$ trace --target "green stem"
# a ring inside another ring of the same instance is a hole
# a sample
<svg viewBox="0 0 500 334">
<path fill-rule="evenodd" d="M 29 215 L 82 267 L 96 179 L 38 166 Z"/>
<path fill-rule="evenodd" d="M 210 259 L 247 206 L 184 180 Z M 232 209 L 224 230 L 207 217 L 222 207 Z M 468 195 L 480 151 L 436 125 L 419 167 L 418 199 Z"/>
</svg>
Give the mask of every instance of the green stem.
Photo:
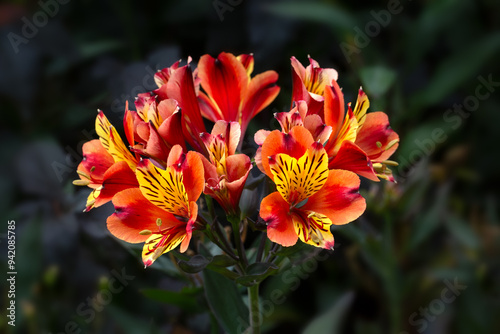
<svg viewBox="0 0 500 334">
<path fill-rule="evenodd" d="M 215 218 L 215 211 L 213 203 L 212 197 L 208 195 L 205 195 L 205 201 L 207 205 L 208 212 L 210 215 L 210 217 L 213 221 Z"/>
<path fill-rule="evenodd" d="M 215 220 L 212 225 L 211 225 L 200 215 L 198 215 L 198 220 L 201 221 L 204 226 L 207 226 L 206 234 L 210 240 L 216 244 L 220 248 L 229 256 L 239 262 L 239 258 L 234 254 L 227 240 L 224 235 L 220 234 L 219 223 Z M 209 226 L 212 226 L 212 229 L 208 228 Z M 215 232 L 215 235 L 211 232 Z"/>
<path fill-rule="evenodd" d="M 234 253 L 231 246 L 228 241 L 226 237 L 226 235 L 220 228 L 219 222 L 214 220 L 213 225 L 213 229 L 216 234 L 224 246 L 220 248 L 222 249 L 229 255 L 234 259 L 239 262 L 239 257 L 235 254 Z"/>
<path fill-rule="evenodd" d="M 279 249 L 280 245 L 278 244 L 273 244 L 264 262 L 272 262 L 275 256 Z"/>
<path fill-rule="evenodd" d="M 260 326 L 262 321 L 260 312 L 259 301 L 259 284 L 256 284 L 248 287 L 248 293 L 250 308 L 249 319 L 251 331 L 252 334 L 260 334 Z"/>
<path fill-rule="evenodd" d="M 238 253 L 238 255 L 241 260 L 244 267 L 245 269 L 248 265 L 248 262 L 241 238 L 240 233 L 240 221 L 238 217 L 236 216 L 228 216 L 228 219 L 232 226 L 233 234 L 234 240 L 235 238 L 235 243 Z"/>
<path fill-rule="evenodd" d="M 256 257 L 256 261 L 254 262 L 261 262 L 262 260 L 263 253 L 267 239 L 267 235 L 265 233 L 261 233 L 261 239 L 259 244 L 258 251 Z"/>
</svg>

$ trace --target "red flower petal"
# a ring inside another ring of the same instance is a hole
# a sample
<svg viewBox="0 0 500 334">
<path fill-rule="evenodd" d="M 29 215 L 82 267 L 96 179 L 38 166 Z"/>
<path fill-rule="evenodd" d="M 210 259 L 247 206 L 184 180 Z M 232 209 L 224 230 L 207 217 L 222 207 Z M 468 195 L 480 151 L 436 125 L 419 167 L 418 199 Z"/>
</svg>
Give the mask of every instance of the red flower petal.
<svg viewBox="0 0 500 334">
<path fill-rule="evenodd" d="M 366 114 L 366 119 L 364 124 L 358 133 L 355 143 L 364 151 L 365 151 L 369 158 L 374 161 L 383 161 L 388 159 L 394 152 L 397 148 L 399 144 L 394 141 L 399 141 L 399 135 L 391 129 L 387 115 L 383 112 L 375 112 Z"/>
<path fill-rule="evenodd" d="M 213 122 L 217 122 L 219 120 L 224 120 L 225 118 L 221 111 L 215 102 L 211 99 L 204 93 L 200 92 L 198 96 L 199 105 L 202 116 L 208 119 Z"/>
<path fill-rule="evenodd" d="M 205 181 L 204 178 L 204 171 L 203 164 L 197 152 L 191 151 L 186 154 L 182 152 L 182 147 L 177 145 L 172 148 L 167 162 L 167 166 L 171 166 L 176 165 L 177 170 L 182 170 L 183 176 L 183 182 L 189 201 L 197 201 L 203 190 Z"/>
<path fill-rule="evenodd" d="M 284 246 L 292 246 L 298 241 L 298 236 L 295 231 L 292 218 L 289 211 L 289 205 L 281 196 L 277 191 L 269 195 L 262 200 L 260 208 L 260 217 L 268 224 L 267 231 L 268 238 L 272 241 Z"/>
<path fill-rule="evenodd" d="M 211 133 L 214 137 L 220 135 L 224 141 L 228 150 L 227 154 L 231 155 L 235 154 L 236 149 L 238 145 L 241 135 L 241 128 L 239 123 L 235 122 L 217 121 L 214 125 Z"/>
<path fill-rule="evenodd" d="M 190 67 L 186 65 L 173 72 L 167 84 L 168 94 L 169 98 L 177 100 L 181 109 L 182 115 L 182 129 L 185 139 L 192 147 L 200 152 L 205 152 L 204 146 L 199 139 L 199 134 L 206 131 L 201 115 L 195 90 L 192 73 Z"/>
<path fill-rule="evenodd" d="M 242 102 L 241 121 L 242 133 L 245 133 L 247 127 L 250 120 L 273 101 L 279 93 L 280 89 L 276 84 L 279 75 L 274 71 L 267 71 L 257 75 L 253 78 L 251 80 Z"/>
<path fill-rule="evenodd" d="M 177 112 L 165 119 L 158 129 L 158 132 L 165 141 L 169 146 L 180 145 L 186 151 L 186 145 L 182 131 L 182 116 L 180 112 Z"/>
<path fill-rule="evenodd" d="M 78 165 L 78 171 L 87 175 L 90 176 L 90 182 L 89 187 L 95 188 L 101 185 L 105 173 L 114 163 L 114 159 L 107 151 L 99 140 L 95 139 L 85 143 L 82 148 L 83 156 L 82 162 Z M 80 176 L 81 179 L 87 181 L 88 179 L 81 175 Z"/>
<path fill-rule="evenodd" d="M 112 199 L 117 193 L 123 190 L 130 188 L 137 188 L 139 185 L 137 181 L 136 177 L 134 173 L 125 161 L 121 161 L 116 163 L 107 170 L 104 175 L 103 179 L 102 188 L 98 196 L 95 201 L 93 207 L 98 207 L 106 203 Z"/>
<path fill-rule="evenodd" d="M 182 242 L 180 248 L 181 253 L 184 253 L 187 249 L 192 236 L 192 232 L 194 229 L 194 225 L 196 222 L 197 217 L 198 213 L 198 205 L 194 202 L 190 202 L 190 208 L 191 216 L 187 224 L 186 225 L 186 236 L 184 240 Z"/>
<path fill-rule="evenodd" d="M 224 120 L 229 121 L 239 121 L 240 102 L 245 93 L 248 82 L 248 77 L 245 69 L 242 63 L 232 54 L 223 52 L 216 58 L 206 55 L 202 56 L 198 65 L 198 74 L 201 79 L 201 85 L 209 97 L 214 100 L 224 116 Z"/>
<path fill-rule="evenodd" d="M 331 138 L 336 138 L 340 130 L 341 130 L 344 119 L 345 112 L 344 109 L 344 99 L 343 94 L 339 86 L 336 81 L 332 81 L 332 86 L 325 87 L 324 98 L 325 96 L 324 105 L 324 112 L 325 124 L 326 124 L 332 127 L 332 133 Z"/>
<path fill-rule="evenodd" d="M 171 214 L 154 205 L 144 197 L 138 188 L 131 188 L 122 191 L 116 194 L 113 199 L 113 203 L 116 212 L 107 219 L 107 226 L 109 231 L 116 237 L 122 240 L 132 243 L 136 243 L 145 242 L 149 237 L 149 235 L 140 235 L 139 232 L 146 230 L 152 231 L 153 233 L 159 229 L 156 223 L 157 218 L 161 219 L 162 223 L 161 227 L 166 228 L 176 226 L 183 223 L 177 219 Z"/>
<path fill-rule="evenodd" d="M 352 172 L 341 170 L 330 170 L 327 182 L 317 193 L 310 197 L 305 205 L 300 209 L 304 211 L 313 211 L 325 215 L 330 218 L 333 224 L 338 225 L 349 223 L 359 217 L 364 211 L 366 207 L 365 199 L 358 193 L 360 181 L 358 176 Z"/>
<path fill-rule="evenodd" d="M 134 145 L 135 144 L 134 137 L 134 117 L 128 107 L 128 101 L 126 101 L 126 105 L 124 119 L 124 129 L 127 140 L 130 145 Z"/>
<path fill-rule="evenodd" d="M 149 126 L 149 138 L 147 142 L 146 147 L 144 151 L 144 154 L 152 158 L 158 162 L 163 164 L 167 161 L 171 147 L 163 138 L 153 124 L 151 122 L 146 124 L 150 125 Z"/>
<path fill-rule="evenodd" d="M 271 132 L 271 131 L 261 129 L 256 132 L 254 136 L 254 140 L 257 145 L 262 146 L 264 142 L 267 137 Z"/>
<path fill-rule="evenodd" d="M 246 71 L 248 76 L 250 76 L 253 71 L 254 67 L 254 59 L 253 54 L 242 54 L 236 57 L 241 62 L 244 67 Z"/>
<path fill-rule="evenodd" d="M 310 147 L 314 141 L 309 131 L 303 127 L 299 126 L 295 126 L 288 134 L 283 133 L 277 130 L 274 131 L 269 134 L 263 144 L 261 153 L 262 159 L 262 167 L 267 175 L 272 179 L 274 179 L 269 166 L 269 161 L 268 157 L 281 153 L 286 154 L 297 159 L 304 155 L 308 147 Z"/>
<path fill-rule="evenodd" d="M 367 156 L 365 152 L 355 144 L 350 141 L 344 141 L 341 146 L 337 154 L 334 159 L 329 162 L 329 169 L 341 169 L 351 171 L 357 174 L 373 181 L 379 181 L 379 180 L 372 166 L 372 162 Z"/>
</svg>

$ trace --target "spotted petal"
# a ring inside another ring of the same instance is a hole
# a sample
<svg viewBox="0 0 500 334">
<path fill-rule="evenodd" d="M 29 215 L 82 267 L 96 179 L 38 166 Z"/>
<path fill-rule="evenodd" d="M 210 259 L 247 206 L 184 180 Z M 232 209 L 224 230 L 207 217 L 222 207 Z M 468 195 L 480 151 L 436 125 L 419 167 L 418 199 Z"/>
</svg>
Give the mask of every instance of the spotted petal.
<svg viewBox="0 0 500 334">
<path fill-rule="evenodd" d="M 330 230 L 330 226 L 332 225 L 332 221 L 325 215 L 311 211 L 300 211 L 293 215 L 293 222 L 295 231 L 302 242 L 318 247 L 328 249 L 332 249 L 334 244 L 334 238 Z"/>
<path fill-rule="evenodd" d="M 170 166 L 165 170 L 160 169 L 155 166 L 148 160 L 144 160 L 139 165 L 136 172 L 142 194 L 151 202 L 155 205 L 173 214 L 188 218 L 189 212 L 189 205 L 188 198 L 183 181 L 183 176 L 181 172 Z"/>
<path fill-rule="evenodd" d="M 361 87 L 360 87 L 356 104 L 353 112 L 357 120 L 358 126 L 358 133 L 364 123 L 366 118 L 366 114 L 370 104 L 369 100 L 366 94 L 362 89 Z"/>
<path fill-rule="evenodd" d="M 298 160 L 286 154 L 279 154 L 269 159 L 269 163 L 276 185 L 278 191 L 287 202 L 293 205 L 297 204 L 313 195 L 321 189 L 326 182 L 328 175 L 328 158 L 326 152 L 320 143 L 315 142 Z"/>
<path fill-rule="evenodd" d="M 115 162 L 122 161 L 127 162 L 131 169 L 135 170 L 137 160 L 127 148 L 123 142 L 120 136 L 117 131 L 110 123 L 102 111 L 99 111 L 98 115 L 96 119 L 96 131 L 102 144 L 107 151 L 113 156 Z"/>
<path fill-rule="evenodd" d="M 155 260 L 163 254 L 173 249 L 183 242 L 186 237 L 186 233 L 185 229 L 181 226 L 176 226 L 170 231 L 165 235 L 159 234 L 152 234 L 147 240 L 144 245 L 142 253 L 142 259 L 146 267 L 150 266 Z"/>
</svg>

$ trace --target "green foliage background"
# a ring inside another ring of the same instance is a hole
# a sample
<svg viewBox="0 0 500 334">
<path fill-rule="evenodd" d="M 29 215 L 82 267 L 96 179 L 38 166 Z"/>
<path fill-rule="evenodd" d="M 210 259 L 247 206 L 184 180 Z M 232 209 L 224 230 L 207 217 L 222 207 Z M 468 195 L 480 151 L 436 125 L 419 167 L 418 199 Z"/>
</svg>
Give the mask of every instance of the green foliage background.
<svg viewBox="0 0 500 334">
<path fill-rule="evenodd" d="M 0 166 L 0 214 L 4 223 L 0 232 L 1 272 L 7 272 L 6 221 L 16 220 L 16 316 L 16 328 L 7 325 L 7 317 L 0 317 L 1 333 L 218 333 L 201 289 L 187 288 L 186 278 L 178 275 L 167 255 L 149 270 L 143 270 L 135 247 L 120 243 L 107 232 L 104 219 L 114 210 L 109 206 L 81 214 L 88 191 L 72 186 L 83 143 L 92 135 L 97 108 L 101 108 L 119 129 L 125 101 L 144 91 L 154 89 L 153 72 L 191 55 L 195 63 L 203 53 L 254 53 L 255 73 L 274 68 L 280 75 L 281 92 L 277 100 L 251 123 L 245 144 L 251 147 L 253 134 L 257 129 L 277 127 L 271 113 L 289 108 L 291 92 L 290 57 L 295 56 L 305 65 L 309 54 L 323 66 L 339 70 L 339 82 L 348 101 L 353 101 L 361 84 L 372 101 L 370 111 L 383 110 L 389 115 L 392 127 L 400 134 L 401 145 L 393 159 L 401 163 L 394 171 L 399 184 L 363 182 L 363 192 L 369 205 L 366 213 L 355 222 L 335 229 L 336 249 L 325 261 L 294 262 L 294 268 L 268 279 L 262 287 L 263 301 L 270 301 L 264 315 L 264 329 L 270 333 L 496 333 L 500 331 L 500 274 L 499 165 L 500 84 L 493 85 L 489 95 L 460 113 L 460 104 L 475 102 L 482 79 L 500 83 L 500 4 L 493 0 L 401 0 L 398 13 L 386 17 L 382 26 L 375 19 L 395 1 L 219 1 L 203 0 L 138 2 L 111 0 L 72 1 L 56 6 L 57 12 L 15 51 L 10 41 L 12 33 L 22 36 L 26 21 L 41 20 L 42 2 L 20 0 L 0 4 L 0 150 L 3 162 Z M 113 270 L 123 270 L 135 277 L 91 318 L 76 311 L 109 285 Z M 451 281 L 464 287 L 452 302 L 445 302 L 447 288 Z M 8 306 L 7 289 L 2 289 L 0 304 L 2 311 Z M 359 32 L 375 29 L 363 40 Z"/>
</svg>

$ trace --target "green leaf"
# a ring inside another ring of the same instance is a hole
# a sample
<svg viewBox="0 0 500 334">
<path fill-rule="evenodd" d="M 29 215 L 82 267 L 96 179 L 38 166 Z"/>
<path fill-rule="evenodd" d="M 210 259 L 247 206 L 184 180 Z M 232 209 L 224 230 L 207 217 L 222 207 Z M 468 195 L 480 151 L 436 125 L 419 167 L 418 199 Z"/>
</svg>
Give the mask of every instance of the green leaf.
<svg viewBox="0 0 500 334">
<path fill-rule="evenodd" d="M 204 270 L 203 273 L 206 298 L 210 308 L 220 324 L 227 333 L 238 333 L 249 327 L 248 316 L 249 311 L 247 307 L 244 303 L 241 295 L 235 283 L 218 273 L 208 270 Z"/>
<path fill-rule="evenodd" d="M 330 309 L 313 320 L 306 328 L 303 332 L 303 334 L 333 334 L 340 333 L 342 321 L 345 317 L 345 313 L 346 314 L 354 299 L 354 292 L 348 292 L 341 297 Z"/>
<path fill-rule="evenodd" d="M 174 277 L 182 280 L 186 280 L 186 278 L 169 257 L 164 255 L 159 257 L 155 262 L 154 266 L 151 267 L 152 269 L 161 271 L 172 277 Z M 143 264 L 141 259 L 140 250 L 133 253 L 133 250 L 128 250 L 133 254 L 135 254 L 135 256 L 141 264 Z M 122 245 L 126 244 L 122 241 Z M 125 245 L 124 248 L 128 249 Z M 131 245 L 130 243 L 126 245 Z"/>
<path fill-rule="evenodd" d="M 207 269 L 217 272 L 232 280 L 236 279 L 240 275 L 235 272 L 228 269 L 226 267 L 232 266 L 236 264 L 236 261 L 227 255 L 225 254 L 218 255 L 212 256 L 212 254 L 205 244 L 199 243 L 198 248 L 199 253 L 206 258 L 209 262 L 206 266 Z"/>
<path fill-rule="evenodd" d="M 190 257 L 184 253 L 180 253 L 180 252 L 176 250 L 172 250 L 171 253 L 174 256 L 180 260 L 187 261 L 191 260 L 190 259 Z"/>
<path fill-rule="evenodd" d="M 237 277 L 236 282 L 245 286 L 250 286 L 259 283 L 269 276 L 277 273 L 279 269 L 275 264 L 271 263 L 253 263 L 247 267 L 247 274 L 243 276 Z"/>
<path fill-rule="evenodd" d="M 380 65 L 376 66 L 365 67 L 360 70 L 360 77 L 367 94 L 376 98 L 384 95 L 393 84 L 398 74 L 393 70 Z"/>
<path fill-rule="evenodd" d="M 348 13 L 338 7 L 321 3 L 301 2 L 293 3 L 286 1 L 276 3 L 263 5 L 263 10 L 273 14 L 285 17 L 325 24 L 336 29 L 343 29 L 348 30 L 353 28 L 356 24 L 355 19 Z"/>
<path fill-rule="evenodd" d="M 200 302 L 199 298 L 202 294 L 202 288 L 183 288 L 180 292 L 176 292 L 158 289 L 146 289 L 141 291 L 145 296 L 151 299 L 164 303 L 177 306 L 181 309 L 190 313 L 198 313 L 204 311 L 205 309 Z"/>
<path fill-rule="evenodd" d="M 179 260 L 178 264 L 181 269 L 187 273 L 197 273 L 203 270 L 211 261 L 211 259 L 206 259 L 203 255 L 197 255 L 193 256 L 189 261 Z"/>
<path fill-rule="evenodd" d="M 210 266 L 226 267 L 234 265 L 237 263 L 234 259 L 225 254 L 221 255 L 218 255 L 214 256 L 210 264 Z"/>
<path fill-rule="evenodd" d="M 249 175 L 246 182 L 245 183 L 245 189 L 252 190 L 256 189 L 261 183 L 265 180 L 266 176 L 265 174 L 260 174 L 257 176 Z"/>
</svg>

